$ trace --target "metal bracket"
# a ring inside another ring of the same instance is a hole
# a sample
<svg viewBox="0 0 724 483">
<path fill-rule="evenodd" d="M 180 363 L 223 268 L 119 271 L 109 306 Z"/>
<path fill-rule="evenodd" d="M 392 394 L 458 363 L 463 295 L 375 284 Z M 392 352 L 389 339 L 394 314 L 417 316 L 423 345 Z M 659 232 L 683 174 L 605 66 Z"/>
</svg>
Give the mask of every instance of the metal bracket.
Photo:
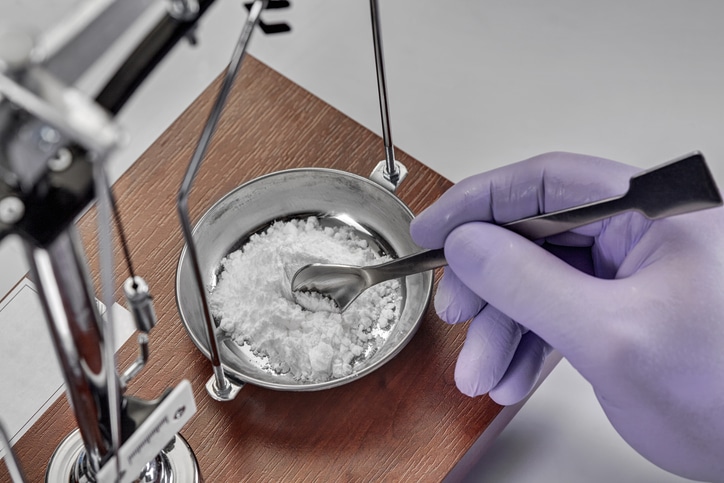
<svg viewBox="0 0 724 483">
<path fill-rule="evenodd" d="M 379 162 L 370 175 L 370 179 L 394 194 L 399 186 L 406 177 L 408 173 L 408 171 L 406 167 L 396 160 L 394 162 L 396 168 L 396 172 L 394 176 L 391 176 L 388 169 L 388 164 L 386 160 L 383 160 Z"/>
<path fill-rule="evenodd" d="M 221 402 L 227 402 L 235 399 L 239 392 L 244 387 L 244 383 L 237 384 L 237 383 L 231 381 L 227 376 L 225 380 L 227 384 L 225 388 L 219 388 L 217 382 L 217 376 L 213 375 L 207 382 L 205 386 L 208 394 L 215 400 Z"/>
</svg>

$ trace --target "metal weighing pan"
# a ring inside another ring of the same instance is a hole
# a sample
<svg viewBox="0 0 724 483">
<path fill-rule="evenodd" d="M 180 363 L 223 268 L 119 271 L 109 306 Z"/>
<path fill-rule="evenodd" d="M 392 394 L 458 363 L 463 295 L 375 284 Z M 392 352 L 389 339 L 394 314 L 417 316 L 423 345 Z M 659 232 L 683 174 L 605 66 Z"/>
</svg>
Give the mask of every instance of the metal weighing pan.
<svg viewBox="0 0 724 483">
<path fill-rule="evenodd" d="M 351 226 L 361 236 L 367 239 L 382 252 L 394 258 L 407 255 L 420 249 L 410 238 L 409 226 L 414 214 L 393 193 L 367 178 L 337 170 L 316 168 L 307 168 L 275 172 L 247 182 L 226 195 L 208 210 L 194 228 L 194 238 L 198 252 L 200 268 L 208 290 L 212 290 L 219 272 L 221 260 L 230 253 L 239 249 L 252 234 L 262 232 L 275 221 L 317 216 L 322 224 Z M 310 391 L 334 387 L 350 382 L 375 370 L 395 356 L 410 340 L 420 324 L 432 293 L 433 275 L 430 271 L 405 277 L 402 283 L 402 307 L 397 321 L 385 343 L 363 362 L 356 365 L 353 374 L 324 382 L 306 383 L 297 381 L 288 376 L 272 372 L 253 356 L 244 352 L 230 338 L 221 336 L 220 347 L 223 370 L 228 376 L 238 381 L 278 390 Z M 201 304 L 185 246 L 179 260 L 176 281 L 176 298 L 182 321 L 195 345 L 209 359 L 210 355 Z"/>
</svg>

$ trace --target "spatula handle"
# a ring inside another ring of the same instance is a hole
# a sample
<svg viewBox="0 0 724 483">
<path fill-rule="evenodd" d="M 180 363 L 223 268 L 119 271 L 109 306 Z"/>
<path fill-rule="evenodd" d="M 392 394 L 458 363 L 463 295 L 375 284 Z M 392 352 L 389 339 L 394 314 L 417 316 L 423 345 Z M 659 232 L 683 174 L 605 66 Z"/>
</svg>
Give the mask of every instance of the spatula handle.
<svg viewBox="0 0 724 483">
<path fill-rule="evenodd" d="M 578 227 L 598 221 L 630 210 L 634 208 L 627 202 L 626 195 L 624 195 L 554 212 L 544 214 L 507 223 L 502 226 L 531 240 L 540 239 L 562 233 Z"/>
<path fill-rule="evenodd" d="M 372 267 L 367 267 L 372 284 L 375 284 L 384 281 L 430 270 L 447 265 L 443 249 L 435 249 L 422 251 Z"/>
<path fill-rule="evenodd" d="M 699 210 L 722 205 L 722 198 L 701 153 L 693 153 L 634 176 L 631 181 L 628 192 L 622 195 L 566 209 L 539 215 L 500 225 L 533 241 L 555 235 L 632 210 L 637 210 L 651 218 L 657 218 Z M 420 272 L 446 265 L 443 249 L 420 252 L 377 266 L 380 270 L 379 277 L 393 278 L 390 274 L 398 274 L 402 275 Z"/>
<path fill-rule="evenodd" d="M 624 196 L 603 200 L 588 204 L 519 220 L 502 225 L 503 227 L 530 239 L 538 239 L 562 233 L 574 228 L 598 221 L 631 209 Z M 422 251 L 378 265 L 367 267 L 368 272 L 374 284 L 415 273 L 422 272 L 447 265 L 443 249 L 435 249 Z"/>
</svg>

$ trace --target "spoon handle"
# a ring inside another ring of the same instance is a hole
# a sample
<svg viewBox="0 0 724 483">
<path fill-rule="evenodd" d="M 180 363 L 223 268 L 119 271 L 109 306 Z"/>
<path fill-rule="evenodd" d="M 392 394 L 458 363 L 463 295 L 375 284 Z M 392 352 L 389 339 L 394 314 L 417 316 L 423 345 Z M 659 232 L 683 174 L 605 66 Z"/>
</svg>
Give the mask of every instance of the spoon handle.
<svg viewBox="0 0 724 483">
<path fill-rule="evenodd" d="M 626 204 L 622 197 L 603 200 L 563 210 L 530 217 L 514 221 L 501 226 L 517 233 L 530 239 L 537 239 L 562 233 L 569 230 L 632 209 L 630 205 Z M 377 265 L 365 267 L 371 285 L 392 279 L 441 267 L 447 265 L 443 249 L 425 250 Z"/>
<path fill-rule="evenodd" d="M 403 277 L 415 273 L 423 272 L 447 265 L 443 249 L 436 249 L 422 251 L 378 265 L 366 267 L 372 285 L 388 280 Z"/>
</svg>

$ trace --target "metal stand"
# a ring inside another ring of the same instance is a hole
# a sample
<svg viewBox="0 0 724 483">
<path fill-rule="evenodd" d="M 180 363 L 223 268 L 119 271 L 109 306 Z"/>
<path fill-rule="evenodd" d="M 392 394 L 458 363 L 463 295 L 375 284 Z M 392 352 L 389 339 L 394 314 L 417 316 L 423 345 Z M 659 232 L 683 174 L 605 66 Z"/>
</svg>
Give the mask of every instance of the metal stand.
<svg viewBox="0 0 724 483">
<path fill-rule="evenodd" d="M 167 14 L 145 41 L 144 56 L 132 55 L 130 61 L 137 69 L 130 75 L 114 76 L 111 88 L 102 92 L 109 105 L 94 101 L 71 85 L 116 40 L 112 33 L 122 31 L 146 10 L 148 0 L 126 0 L 112 3 L 94 19 L 85 18 L 62 25 L 63 35 L 54 37 L 56 44 L 33 45 L 34 39 L 21 32 L 3 40 L 0 57 L 0 240 L 12 233 L 22 238 L 64 379 L 67 394 L 79 428 L 62 443 L 50 461 L 46 480 L 52 482 L 129 481 L 123 473 L 135 473 L 127 477 L 146 482 L 199 481 L 198 465 L 188 445 L 175 434 L 195 411 L 190 385 L 184 380 L 160 400 L 149 402 L 122 395 L 122 386 L 144 365 L 145 357 L 120 380 L 116 367 L 112 331 L 99 314 L 82 247 L 74 225 L 75 219 L 98 194 L 100 207 L 107 203 L 109 190 L 102 163 L 121 138 L 112 117 L 146 75 L 185 32 L 191 28 L 213 0 L 202 0 L 197 14 L 179 19 Z M 102 252 L 110 253 L 110 216 L 100 216 L 102 234 L 99 238 L 101 265 L 106 267 L 104 287 L 113 287 L 105 282 L 113 268 Z M 155 431 L 155 418 L 167 417 L 168 410 L 181 413 L 165 431 Z M 136 461 L 126 464 L 120 456 L 124 450 L 132 451 Z M 152 327 L 146 322 L 137 326 L 144 333 Z M 143 304 L 151 298 L 142 294 L 135 303 Z M 113 303 L 112 288 L 108 300 Z"/>
<path fill-rule="evenodd" d="M 200 475 L 196 458 L 192 450 L 185 439 L 177 434 L 174 438 L 158 455 L 155 459 L 147 463 L 137 480 L 146 483 L 200 483 Z M 79 430 L 75 430 L 62 441 L 53 454 L 46 473 L 46 482 L 87 482 L 94 481 L 93 473 L 89 471 L 85 448 Z"/>
</svg>

